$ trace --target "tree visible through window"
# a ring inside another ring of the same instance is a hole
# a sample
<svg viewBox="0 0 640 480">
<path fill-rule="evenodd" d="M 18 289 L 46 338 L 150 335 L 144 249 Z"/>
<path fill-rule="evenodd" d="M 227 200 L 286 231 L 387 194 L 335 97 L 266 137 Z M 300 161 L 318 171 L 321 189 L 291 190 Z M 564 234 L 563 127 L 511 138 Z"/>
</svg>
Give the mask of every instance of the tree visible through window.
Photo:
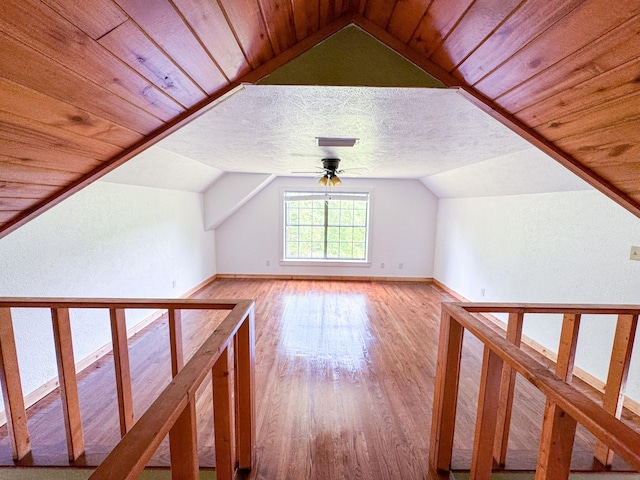
<svg viewBox="0 0 640 480">
<path fill-rule="evenodd" d="M 345 193 L 299 192 L 285 191 L 284 196 L 284 259 L 355 260 L 365 261 L 367 257 L 369 193 Z"/>
</svg>

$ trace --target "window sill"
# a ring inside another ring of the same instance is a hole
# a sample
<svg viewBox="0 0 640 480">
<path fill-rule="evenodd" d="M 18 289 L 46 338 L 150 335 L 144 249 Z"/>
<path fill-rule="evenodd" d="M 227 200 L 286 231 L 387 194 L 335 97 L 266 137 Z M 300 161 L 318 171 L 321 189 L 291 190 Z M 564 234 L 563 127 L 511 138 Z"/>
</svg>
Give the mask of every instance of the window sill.
<svg viewBox="0 0 640 480">
<path fill-rule="evenodd" d="M 293 260 L 280 260 L 280 266 L 311 266 L 334 267 L 340 266 L 343 267 L 371 267 L 371 261 L 361 260 L 329 260 L 311 259 L 307 260 L 299 259 Z"/>
</svg>

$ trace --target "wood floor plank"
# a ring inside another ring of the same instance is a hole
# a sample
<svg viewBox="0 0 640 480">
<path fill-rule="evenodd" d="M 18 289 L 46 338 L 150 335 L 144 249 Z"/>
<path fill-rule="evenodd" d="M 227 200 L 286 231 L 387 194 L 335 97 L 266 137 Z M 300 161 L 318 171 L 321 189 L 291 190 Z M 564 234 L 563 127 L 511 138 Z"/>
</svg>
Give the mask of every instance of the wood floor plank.
<svg viewBox="0 0 640 480">
<path fill-rule="evenodd" d="M 197 295 L 202 298 L 256 298 L 256 459 L 250 478 L 254 480 L 281 478 L 323 480 L 330 478 L 423 480 L 430 477 L 427 466 L 433 392 L 441 302 L 454 300 L 430 284 L 273 280 L 218 280 Z M 85 436 L 85 456 L 75 464 L 96 464 L 120 438 L 112 357 L 107 356 L 81 374 L 78 384 Z M 140 417 L 155 396 L 172 380 L 167 315 L 129 341 L 135 417 Z M 479 386 L 482 346 L 470 334 L 464 337 L 453 461 L 456 468 L 469 469 Z M 519 376 L 516 381 L 507 469 L 535 463 L 545 399 Z M 33 451 L 31 464 L 68 464 L 59 396 L 55 392 L 27 411 Z M 198 446 L 201 467 L 211 466 L 213 457 L 211 381 L 197 392 Z M 223 316 L 189 311 L 182 314 L 186 362 L 201 342 L 203 332 L 215 328 Z M 578 428 L 573 468 L 593 462 L 593 437 Z M 0 430 L 0 464 L 13 464 L 4 426 Z M 169 466 L 169 443 L 167 439 L 150 464 Z M 616 458 L 613 469 L 626 468 Z"/>
</svg>

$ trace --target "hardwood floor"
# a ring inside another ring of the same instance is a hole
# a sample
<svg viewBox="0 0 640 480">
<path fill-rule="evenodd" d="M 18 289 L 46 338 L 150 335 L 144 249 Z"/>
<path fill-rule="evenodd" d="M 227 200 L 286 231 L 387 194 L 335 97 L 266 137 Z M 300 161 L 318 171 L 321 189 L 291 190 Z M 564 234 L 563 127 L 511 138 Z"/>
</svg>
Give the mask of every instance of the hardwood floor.
<svg viewBox="0 0 640 480">
<path fill-rule="evenodd" d="M 424 479 L 426 475 L 440 308 L 440 302 L 453 300 L 431 284 L 267 280 L 218 280 L 197 295 L 203 298 L 256 298 L 256 361 L 257 439 L 256 465 L 250 479 Z M 86 452 L 77 465 L 95 465 L 119 439 L 113 363 L 107 356 L 81 374 L 79 383 Z M 141 414 L 170 379 L 167 321 L 163 318 L 129 341 L 136 416 Z M 521 378 L 517 387 L 507 468 L 527 468 L 534 465 L 545 399 Z M 469 466 L 482 351 L 478 341 L 466 335 L 464 350 L 453 467 L 465 469 Z M 28 411 L 33 453 L 23 465 L 67 465 L 59 396 L 55 392 Z M 202 465 L 213 465 L 212 413 L 210 385 L 203 385 L 198 405 L 200 458 Z M 203 339 L 202 331 L 214 328 L 225 313 L 205 314 L 185 311 L 183 318 L 186 359 L 193 353 Z M 592 463 L 593 437 L 581 428 L 576 438 L 573 468 L 584 468 Z M 0 430 L 0 464 L 13 465 L 5 427 Z M 167 465 L 168 447 L 166 440 L 151 463 L 155 465 Z"/>
</svg>

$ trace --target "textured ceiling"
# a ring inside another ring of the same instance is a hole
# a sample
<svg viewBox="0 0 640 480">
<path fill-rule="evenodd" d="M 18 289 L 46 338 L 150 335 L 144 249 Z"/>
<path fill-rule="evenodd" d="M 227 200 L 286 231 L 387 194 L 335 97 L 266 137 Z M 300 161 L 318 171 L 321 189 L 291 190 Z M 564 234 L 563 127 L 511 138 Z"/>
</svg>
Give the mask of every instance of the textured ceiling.
<svg viewBox="0 0 640 480">
<path fill-rule="evenodd" d="M 452 89 L 294 86 L 265 86 L 245 85 L 237 93 L 106 177 L 107 181 L 198 191 L 202 191 L 223 172 L 245 172 L 289 175 L 293 172 L 313 172 L 325 156 L 341 158 L 341 168 L 364 177 L 385 178 L 433 178 L 424 183 L 442 197 L 478 195 L 525 193 L 583 187 L 583 183 L 513 132 L 477 108 Z M 321 148 L 316 145 L 316 137 L 351 137 L 359 139 L 354 147 Z M 491 162 L 487 160 L 509 158 L 509 168 L 505 168 L 505 160 Z M 471 170 L 462 168 L 475 164 L 481 167 Z M 459 188 L 470 181 L 473 189 Z M 536 181 L 522 181 L 533 174 Z"/>
</svg>

